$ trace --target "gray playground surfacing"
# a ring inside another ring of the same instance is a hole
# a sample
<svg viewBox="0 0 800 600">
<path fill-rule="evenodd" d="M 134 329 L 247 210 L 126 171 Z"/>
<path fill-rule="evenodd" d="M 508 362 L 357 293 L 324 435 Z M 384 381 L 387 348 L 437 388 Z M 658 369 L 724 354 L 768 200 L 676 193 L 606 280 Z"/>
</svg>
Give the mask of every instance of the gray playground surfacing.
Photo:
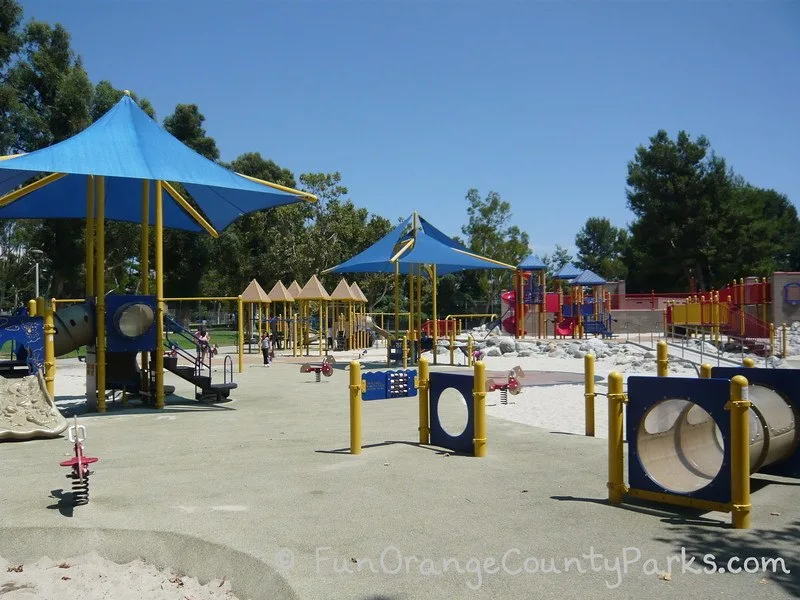
<svg viewBox="0 0 800 600">
<path fill-rule="evenodd" d="M 349 455 L 348 372 L 340 368 L 317 384 L 312 374 L 300 374 L 298 364 L 277 363 L 267 370 L 251 358 L 230 403 L 211 406 L 173 397 L 164 411 L 112 407 L 108 413 L 81 418 L 88 431 L 87 454 L 98 457 L 88 505 L 71 509 L 57 497 L 70 487 L 60 463 L 72 452 L 65 439 L 0 444 L 0 556 L 18 562 L 46 555 L 55 558 L 96 550 L 118 563 L 140 557 L 202 578 L 227 577 L 241 598 L 410 599 L 475 598 L 620 598 L 724 597 L 779 598 L 800 596 L 796 547 L 800 534 L 797 482 L 753 477 L 753 528 L 747 532 L 729 529 L 727 515 L 709 515 L 652 505 L 613 507 L 606 503 L 607 441 L 538 429 L 489 417 L 487 457 L 480 459 L 417 445 L 417 397 L 363 403 L 363 453 Z M 711 573 L 710 560 L 717 570 L 734 556 L 741 567 L 748 557 L 783 558 L 788 572 Z M 192 387 L 170 377 L 178 394 L 191 399 Z M 535 388 L 529 388 L 516 402 L 536 402 Z"/>
</svg>

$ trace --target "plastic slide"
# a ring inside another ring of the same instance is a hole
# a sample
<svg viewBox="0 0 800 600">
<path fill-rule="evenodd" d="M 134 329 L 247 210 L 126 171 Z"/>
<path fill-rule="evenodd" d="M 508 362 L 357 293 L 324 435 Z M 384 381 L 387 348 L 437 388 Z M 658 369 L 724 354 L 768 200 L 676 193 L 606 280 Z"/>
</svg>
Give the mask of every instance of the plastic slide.
<svg viewBox="0 0 800 600">
<path fill-rule="evenodd" d="M 571 336 L 573 335 L 576 323 L 576 319 L 574 317 L 570 317 L 564 319 L 560 322 L 556 324 L 555 330 L 557 335 L 566 336 Z"/>
<path fill-rule="evenodd" d="M 502 330 L 511 335 L 516 335 L 516 328 L 517 318 L 515 312 L 515 307 L 516 293 L 513 291 L 508 291 L 501 294 L 501 304 L 503 317 L 501 319 Z M 523 307 L 523 315 L 526 314 L 527 308 Z"/>
<path fill-rule="evenodd" d="M 367 315 L 366 317 L 366 326 L 370 328 L 388 341 L 391 337 L 391 334 L 389 332 L 377 325 L 371 317 Z"/>
</svg>

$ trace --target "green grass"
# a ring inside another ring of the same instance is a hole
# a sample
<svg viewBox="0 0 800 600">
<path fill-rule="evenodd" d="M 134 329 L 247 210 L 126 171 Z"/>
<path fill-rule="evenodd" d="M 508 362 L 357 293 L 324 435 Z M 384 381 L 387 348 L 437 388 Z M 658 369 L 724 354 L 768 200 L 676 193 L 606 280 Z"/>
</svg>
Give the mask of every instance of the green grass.
<svg viewBox="0 0 800 600">
<path fill-rule="evenodd" d="M 229 346 L 235 346 L 237 343 L 238 332 L 229 330 L 217 330 L 211 329 L 210 332 L 212 345 L 216 344 L 220 347 Z M 195 348 L 191 341 L 181 336 L 174 334 L 170 334 L 170 340 L 178 345 L 181 349 L 192 350 Z M 82 357 L 86 355 L 86 348 L 81 347 L 57 358 L 71 358 Z M 247 346 L 247 339 L 245 335 L 245 346 Z"/>
</svg>

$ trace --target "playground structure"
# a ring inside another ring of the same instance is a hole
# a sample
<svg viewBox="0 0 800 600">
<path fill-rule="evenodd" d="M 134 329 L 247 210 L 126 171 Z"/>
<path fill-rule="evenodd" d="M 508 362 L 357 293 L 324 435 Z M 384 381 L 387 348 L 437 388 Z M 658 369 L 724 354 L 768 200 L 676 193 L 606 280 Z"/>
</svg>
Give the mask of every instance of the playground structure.
<svg viewBox="0 0 800 600">
<path fill-rule="evenodd" d="M 579 270 L 571 264 L 566 265 L 552 277 L 558 284 L 558 291 L 546 292 L 546 265 L 535 255 L 531 255 L 517 267 L 514 279 L 514 289 L 501 293 L 502 315 L 496 324 L 505 332 L 519 338 L 529 337 L 548 338 L 548 314 L 552 315 L 553 337 L 583 338 L 588 335 L 599 335 L 605 338 L 613 335 L 609 296 L 604 290 L 605 280 L 589 270 Z M 565 281 L 572 292 L 566 296 L 562 288 Z M 585 289 L 590 289 L 591 293 L 587 295 Z"/>
<path fill-rule="evenodd" d="M 90 410 L 106 411 L 107 374 L 113 378 L 116 358 L 127 364 L 135 364 L 135 353 L 143 352 L 139 393 L 156 408 L 164 408 L 164 361 L 176 348 L 165 346 L 165 329 L 173 327 L 171 333 L 180 334 L 179 324 L 171 325 L 165 317 L 163 231 L 165 227 L 206 232 L 213 236 L 242 214 L 289 203 L 317 200 L 313 195 L 235 173 L 196 154 L 147 116 L 127 94 L 99 120 L 74 136 L 48 148 L 0 160 L 0 219 L 75 218 L 86 220 L 85 267 L 86 271 L 84 304 L 68 308 L 79 318 L 57 317 L 67 332 L 57 331 L 54 304 L 40 303 L 44 339 L 44 361 L 31 363 L 34 368 L 44 368 L 47 388 L 51 393 L 55 368 L 54 337 L 78 332 L 86 338 L 87 401 Z M 139 297 L 106 294 L 105 242 L 106 219 L 141 223 L 141 280 Z M 150 294 L 150 224 L 154 232 L 155 294 Z M 171 182 L 181 183 L 201 210 L 195 209 Z M 215 391 L 218 398 L 236 385 L 226 381 Z M 191 374 L 198 384 L 206 374 L 198 371 Z M 240 311 L 239 342 L 242 347 L 241 315 Z M 244 367 L 240 349 L 239 371 Z M 28 183 L 39 174 L 45 176 Z"/>
<path fill-rule="evenodd" d="M 419 362 L 419 376 L 416 370 L 379 371 L 366 373 L 362 378 L 360 362 L 356 361 L 350 362 L 350 454 L 362 454 L 362 428 L 361 405 L 363 401 L 403 398 L 418 396 L 419 432 L 419 444 L 436 446 L 456 452 L 481 457 L 485 456 L 487 450 L 485 400 L 488 391 L 485 366 L 480 360 L 475 365 L 473 374 L 446 372 L 430 372 L 428 359 L 421 358 Z M 473 397 L 473 402 L 466 402 L 467 412 L 466 424 L 462 432 L 454 435 L 448 432 L 442 425 L 439 415 L 439 404 L 443 391 L 452 389 L 465 398 Z"/>
<path fill-rule="evenodd" d="M 394 332 L 387 344 L 387 364 L 416 364 L 424 351 L 433 350 L 433 362 L 438 365 L 438 353 L 434 349 L 438 348 L 440 335 L 437 302 L 437 284 L 439 276 L 459 271 L 474 269 L 514 269 L 511 265 L 476 255 L 461 244 L 448 237 L 415 212 L 386 235 L 364 251 L 341 264 L 323 271 L 325 273 L 350 273 L 365 272 L 394 274 Z M 400 307 L 401 275 L 407 277 L 408 301 L 409 305 L 407 329 L 400 330 Z M 431 333 L 427 336 L 423 322 L 423 287 L 427 279 L 431 285 Z M 371 324 L 374 330 L 374 320 Z"/>
<path fill-rule="evenodd" d="M 93 472 L 89 470 L 89 465 L 98 462 L 99 458 L 86 456 L 83 442 L 86 440 L 86 430 L 84 425 L 78 425 L 77 417 L 74 417 L 74 424 L 68 427 L 68 441 L 73 444 L 74 457 L 60 463 L 60 466 L 69 468 L 72 470 L 65 476 L 72 480 L 72 487 L 71 502 L 73 506 L 87 505 L 89 501 L 89 479 Z"/>
<path fill-rule="evenodd" d="M 729 513 L 735 528 L 750 528 L 750 475 L 756 472 L 795 478 L 800 477 L 800 431 L 797 426 L 800 415 L 800 370 L 756 368 L 750 359 L 741 367 L 713 367 L 707 364 L 700 366 L 700 378 L 668 377 L 668 356 L 666 342 L 659 342 L 657 361 L 658 377 L 630 376 L 625 392 L 621 373 L 612 372 L 608 379 L 609 470 L 608 475 L 609 503 L 620 504 L 628 498 Z M 594 356 L 586 355 L 585 363 L 586 436 L 594 436 Z M 624 439 L 628 442 L 627 465 L 629 484 L 624 481 L 625 464 Z"/>
<path fill-rule="evenodd" d="M 332 365 L 336 363 L 335 359 L 331 356 L 327 356 L 319 363 L 304 363 L 300 368 L 300 373 L 315 373 L 315 380 L 318 384 L 321 380 L 320 374 L 330 377 L 333 373 L 333 369 Z"/>
</svg>

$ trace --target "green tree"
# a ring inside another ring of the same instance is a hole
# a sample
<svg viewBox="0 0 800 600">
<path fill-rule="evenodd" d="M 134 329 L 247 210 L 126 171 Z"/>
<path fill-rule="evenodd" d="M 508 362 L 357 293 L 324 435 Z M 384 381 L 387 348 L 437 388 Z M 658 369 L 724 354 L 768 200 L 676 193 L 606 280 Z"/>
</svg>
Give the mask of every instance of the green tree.
<svg viewBox="0 0 800 600">
<path fill-rule="evenodd" d="M 678 291 L 688 289 L 689 279 L 694 276 L 701 290 L 720 281 L 714 274 L 714 266 L 724 263 L 727 243 L 724 232 L 733 217 L 732 186 L 724 160 L 711 152 L 709 141 L 702 135 L 694 141 L 682 130 L 674 141 L 662 130 L 650 139 L 650 145 L 637 147 L 635 158 L 628 164 L 627 193 L 628 206 L 637 218 L 631 225 L 631 238 L 626 262 L 630 273 L 630 290 L 666 289 Z"/>
<path fill-rule="evenodd" d="M 14 152 L 30 152 L 63 140 L 81 131 L 90 123 L 90 108 L 93 88 L 79 58 L 72 51 L 68 32 L 59 24 L 53 26 L 32 20 L 22 30 L 19 52 L 10 68 L 4 86 L 9 86 L 15 97 L 8 124 L 13 140 L 7 150 Z M 25 222 L 21 228 L 27 247 L 39 248 L 45 252 L 50 274 L 42 289 L 44 293 L 62 296 L 72 296 L 82 293 L 82 269 L 84 250 L 83 238 L 84 220 L 61 219 Z"/>
<path fill-rule="evenodd" d="M 630 228 L 631 234 L 625 261 L 630 273 L 629 289 L 643 291 L 650 289 L 684 291 L 688 288 L 690 278 L 694 277 L 700 290 L 718 287 L 736 278 L 751 274 L 764 276 L 776 269 L 797 264 L 799 223 L 796 210 L 786 197 L 772 190 L 765 190 L 750 185 L 727 169 L 725 161 L 713 153 L 709 141 L 702 135 L 694 141 L 682 130 L 674 141 L 662 130 L 652 137 L 648 147 L 640 146 L 628 167 L 628 205 L 636 217 Z"/>
<path fill-rule="evenodd" d="M 503 200 L 498 193 L 491 191 L 485 198 L 481 198 L 478 189 L 472 188 L 466 193 L 468 222 L 462 229 L 462 233 L 466 236 L 467 246 L 473 253 L 514 266 L 529 254 L 529 239 L 528 234 L 512 223 L 511 203 Z M 498 302 L 496 296 L 501 290 L 510 288 L 512 283 L 512 271 L 508 270 L 487 271 L 481 270 L 466 276 L 477 282 L 477 286 L 489 309 Z"/>
<path fill-rule="evenodd" d="M 12 119 L 12 112 L 16 109 L 18 101 L 16 91 L 9 83 L 10 69 L 13 63 L 12 57 L 20 50 L 22 42 L 22 34 L 20 28 L 23 13 L 22 8 L 15 0 L 0 0 L 0 155 L 9 154 L 16 145 L 16 137 Z"/>
<path fill-rule="evenodd" d="M 559 244 L 556 244 L 555 251 L 551 254 L 544 254 L 541 256 L 542 262 L 547 266 L 547 279 L 551 281 L 553 276 L 562 268 L 574 259 L 568 250 Z"/>
<path fill-rule="evenodd" d="M 164 235 L 164 289 L 167 297 L 185 297 L 197 296 L 202 292 L 201 279 L 211 259 L 212 241 L 206 234 L 177 230 L 165 230 Z M 165 129 L 181 142 L 212 161 L 216 161 L 221 156 L 213 137 L 208 136 L 202 124 L 206 120 L 196 105 L 178 104 L 174 112 L 165 118 L 163 125 Z M 181 186 L 178 190 L 188 197 Z"/>
<path fill-rule="evenodd" d="M 91 109 L 91 116 L 93 121 L 97 120 L 107 113 L 124 95 L 124 90 L 115 89 L 108 80 L 102 80 L 95 86 L 94 91 Z M 150 101 L 146 98 L 140 98 L 135 92 L 130 92 L 130 96 L 147 115 L 155 120 L 155 110 Z"/>
<path fill-rule="evenodd" d="M 600 217 L 590 217 L 576 235 L 575 244 L 577 249 L 576 266 L 582 269 L 588 269 L 609 280 L 625 279 L 626 271 L 623 259 L 628 241 L 628 232 L 624 229 L 614 227 L 608 218 Z"/>
</svg>

